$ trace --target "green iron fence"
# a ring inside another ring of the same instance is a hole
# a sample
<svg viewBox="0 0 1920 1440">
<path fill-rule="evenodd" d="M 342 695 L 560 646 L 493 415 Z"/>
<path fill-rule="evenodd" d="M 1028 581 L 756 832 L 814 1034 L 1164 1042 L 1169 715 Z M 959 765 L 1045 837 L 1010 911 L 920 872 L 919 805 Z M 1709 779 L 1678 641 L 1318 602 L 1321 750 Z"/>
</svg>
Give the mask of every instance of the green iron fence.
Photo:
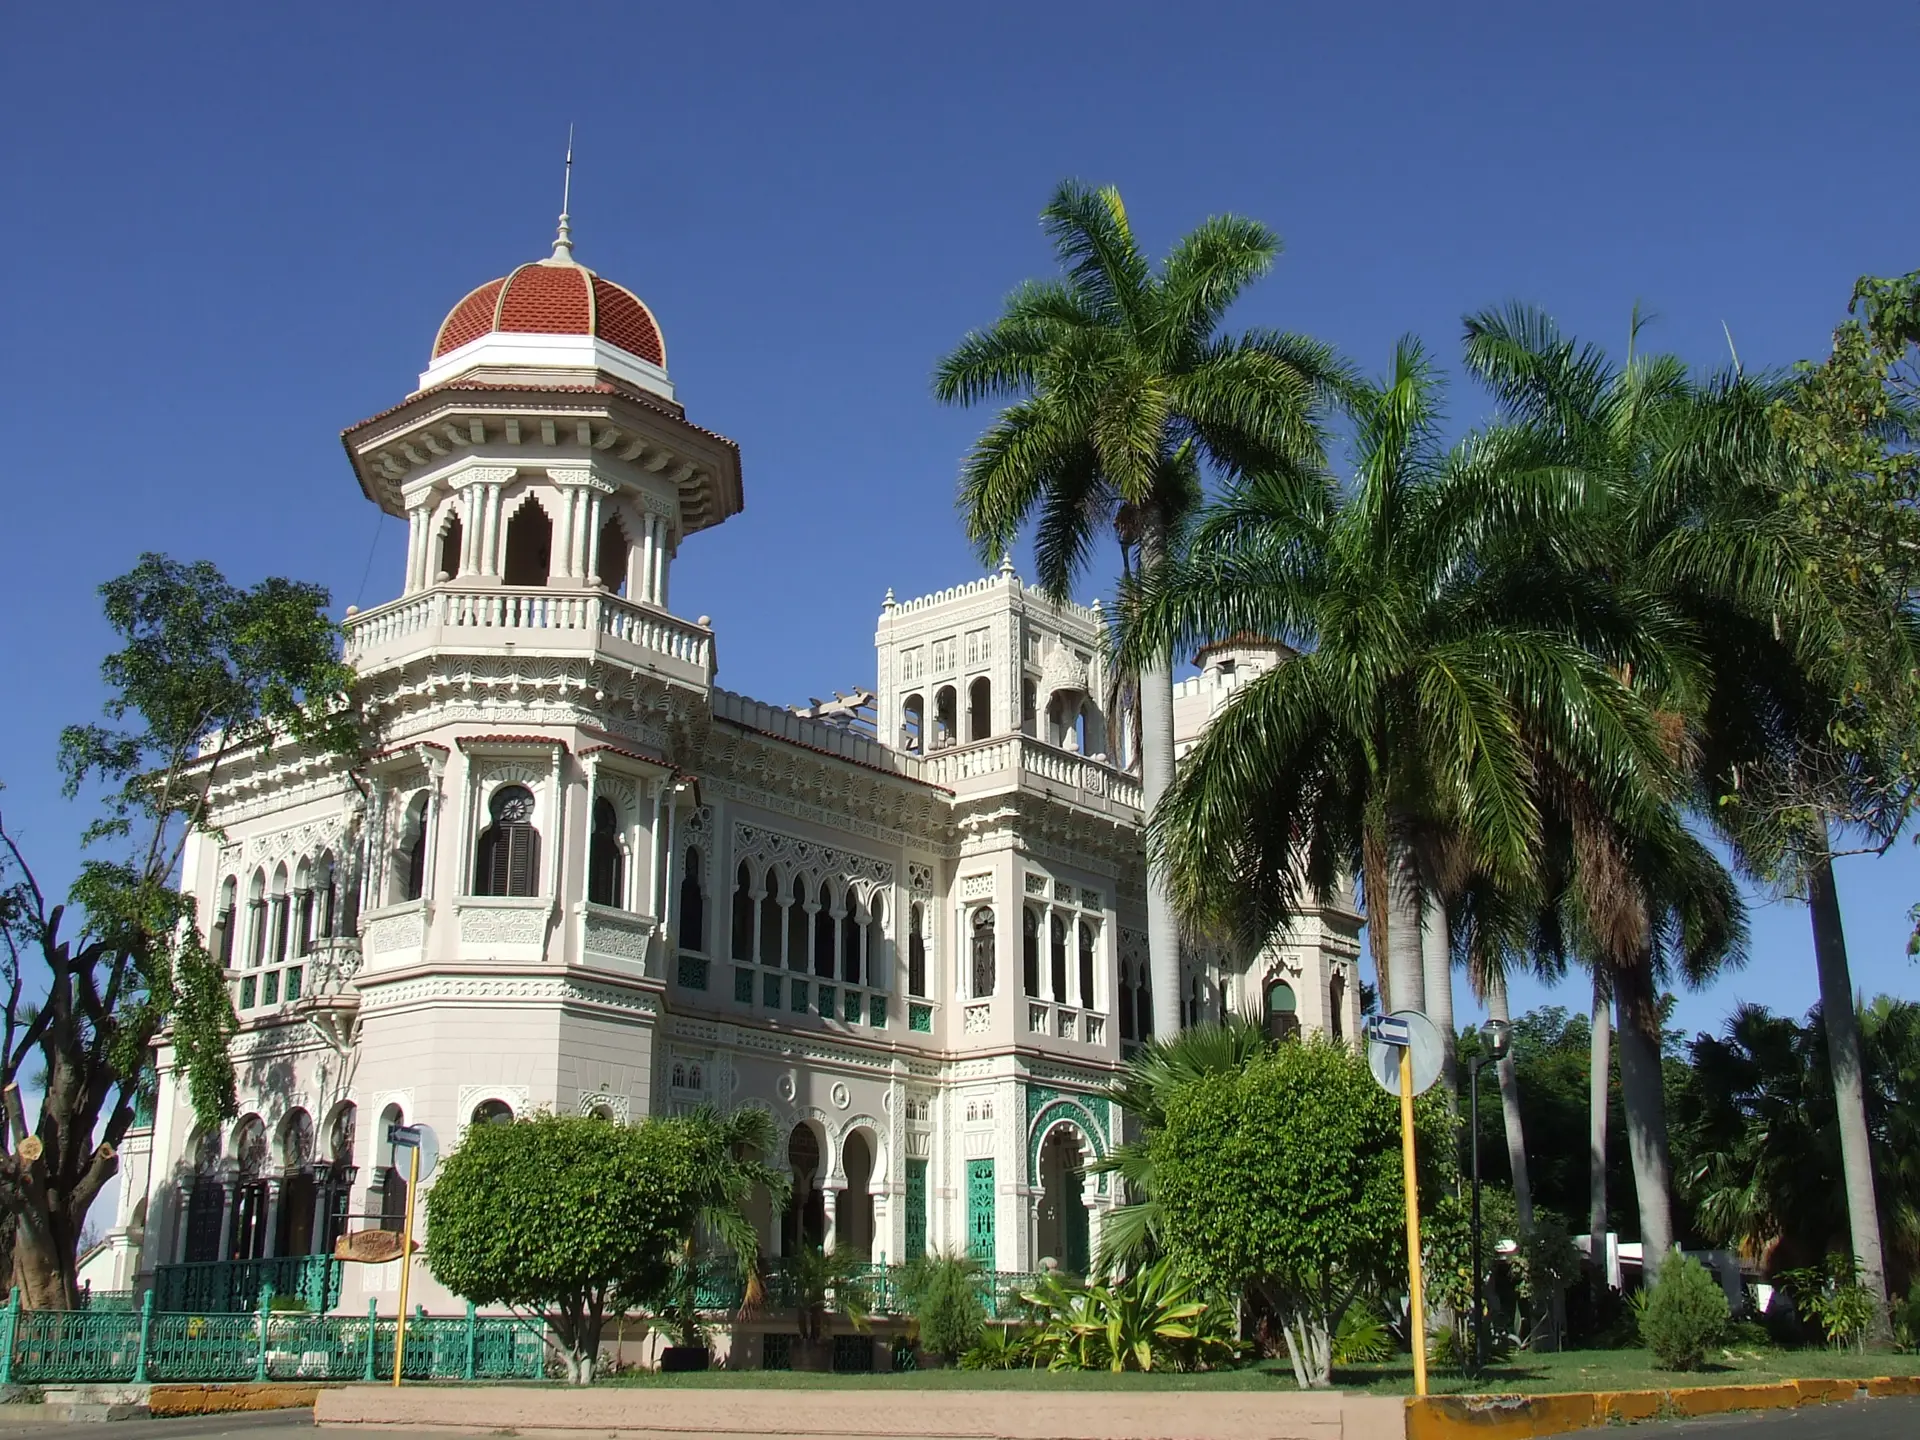
<svg viewBox="0 0 1920 1440">
<path fill-rule="evenodd" d="M 22 1311 L 16 1287 L 0 1320 L 0 1383 L 139 1383 L 169 1381 L 377 1380 L 393 1374 L 396 1319 L 379 1317 L 373 1301 L 365 1317 L 291 1314 L 272 1311 L 273 1288 L 263 1285 L 256 1310 L 247 1314 L 170 1313 L 158 1310 L 151 1290 L 138 1310 Z M 403 1376 L 416 1380 L 538 1378 L 545 1367 L 541 1324 L 511 1316 L 480 1316 L 471 1304 L 463 1317 L 430 1317 L 423 1311 L 409 1319 Z"/>
<path fill-rule="evenodd" d="M 716 1315 L 737 1310 L 744 1300 L 744 1287 L 731 1257 L 702 1259 L 698 1267 L 697 1308 Z M 1020 1310 L 1020 1291 L 1032 1288 L 1042 1278 L 1039 1272 L 982 1270 L 975 1281 L 990 1319 L 1011 1319 Z M 899 1285 L 906 1266 L 872 1263 L 856 1268 L 848 1277 L 865 1288 L 867 1309 L 877 1316 L 894 1316 L 906 1313 Z M 775 1257 L 764 1264 L 765 1308 L 775 1313 L 795 1309 L 799 1300 L 791 1270 L 784 1260 Z"/>
<path fill-rule="evenodd" d="M 273 1294 L 297 1298 L 313 1314 L 329 1312 L 339 1302 L 343 1262 L 328 1255 L 303 1255 L 261 1259 L 163 1264 L 155 1269 L 156 1310 L 200 1314 L 246 1314 L 252 1312 L 263 1288 L 270 1288 Z"/>
</svg>

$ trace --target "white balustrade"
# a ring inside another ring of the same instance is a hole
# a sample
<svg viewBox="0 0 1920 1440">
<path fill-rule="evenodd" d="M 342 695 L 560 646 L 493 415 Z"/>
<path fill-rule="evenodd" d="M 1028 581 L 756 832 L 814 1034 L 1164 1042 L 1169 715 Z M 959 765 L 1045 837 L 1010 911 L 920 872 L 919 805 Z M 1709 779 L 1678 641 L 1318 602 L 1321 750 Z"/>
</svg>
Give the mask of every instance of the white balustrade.
<svg viewBox="0 0 1920 1440">
<path fill-rule="evenodd" d="M 440 586 L 346 620 L 346 660 L 360 666 L 443 644 L 458 646 L 515 642 L 591 647 L 608 641 L 672 660 L 710 676 L 712 664 L 711 632 L 672 616 L 605 593 Z"/>
</svg>

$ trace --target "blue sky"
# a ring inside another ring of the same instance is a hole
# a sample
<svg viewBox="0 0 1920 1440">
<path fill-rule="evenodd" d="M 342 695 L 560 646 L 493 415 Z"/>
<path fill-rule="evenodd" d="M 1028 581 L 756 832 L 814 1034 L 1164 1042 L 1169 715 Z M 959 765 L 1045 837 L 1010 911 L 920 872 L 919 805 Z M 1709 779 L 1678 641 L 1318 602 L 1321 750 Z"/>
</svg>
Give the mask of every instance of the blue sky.
<svg viewBox="0 0 1920 1440">
<path fill-rule="evenodd" d="M 1275 226 L 1287 252 L 1232 320 L 1310 331 L 1375 370 L 1404 331 L 1452 358 L 1463 312 L 1513 298 L 1545 305 L 1572 331 L 1618 348 L 1636 302 L 1658 316 L 1650 339 L 1706 366 L 1726 358 L 1725 324 L 1750 367 L 1819 354 L 1856 276 L 1920 266 L 1908 94 L 1874 69 L 1920 37 L 1913 5 L 1208 5 L 430 5 L 21 7 L 10 11 L 0 77 L 7 204 L 0 208 L 0 396 L 6 409 L 0 610 L 9 682 L 0 709 L 0 804 L 51 877 L 69 873 L 83 816 L 59 801 L 50 762 L 59 725 L 93 715 L 104 635 L 92 589 L 148 548 L 213 559 L 237 579 L 278 572 L 327 583 L 338 603 L 378 604 L 398 591 L 403 533 L 359 496 L 336 435 L 410 390 L 443 314 L 472 286 L 546 253 L 568 123 L 578 124 L 573 227 L 580 259 L 641 293 L 662 321 L 673 375 L 692 418 L 743 446 L 746 513 L 687 545 L 675 570 L 675 609 L 715 617 L 724 684 L 781 703 L 872 680 L 872 625 L 888 585 L 905 597 L 975 575 L 952 505 L 956 461 L 985 416 L 937 409 L 927 394 L 932 360 L 1049 260 L 1034 215 L 1062 176 L 1119 184 L 1142 238 L 1156 251 L 1210 212 L 1238 210 Z M 1904 844 L 1894 857 L 1842 866 L 1857 983 L 1866 990 L 1920 994 L 1903 945 L 1920 866 Z M 1801 1011 L 1815 995 L 1804 909 L 1757 907 L 1748 970 L 1683 1003 L 1682 1023 L 1711 1026 L 1739 998 Z M 1453 397 L 1460 425 L 1483 417 L 1483 398 L 1463 384 Z"/>
</svg>

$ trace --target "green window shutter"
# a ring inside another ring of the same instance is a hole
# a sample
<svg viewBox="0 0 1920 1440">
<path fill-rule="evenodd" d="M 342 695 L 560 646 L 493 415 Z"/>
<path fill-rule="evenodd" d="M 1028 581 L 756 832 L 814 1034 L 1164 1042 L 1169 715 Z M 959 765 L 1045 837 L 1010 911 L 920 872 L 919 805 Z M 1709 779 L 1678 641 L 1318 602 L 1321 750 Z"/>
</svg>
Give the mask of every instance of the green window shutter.
<svg viewBox="0 0 1920 1440">
<path fill-rule="evenodd" d="M 926 1250 L 927 1220 L 927 1179 L 928 1161 L 924 1159 L 908 1159 L 906 1165 L 905 1257 L 908 1262 L 922 1258 Z"/>
<path fill-rule="evenodd" d="M 995 1212 L 994 1161 L 989 1159 L 967 1161 L 968 1255 L 991 1269 L 995 1258 Z"/>
</svg>

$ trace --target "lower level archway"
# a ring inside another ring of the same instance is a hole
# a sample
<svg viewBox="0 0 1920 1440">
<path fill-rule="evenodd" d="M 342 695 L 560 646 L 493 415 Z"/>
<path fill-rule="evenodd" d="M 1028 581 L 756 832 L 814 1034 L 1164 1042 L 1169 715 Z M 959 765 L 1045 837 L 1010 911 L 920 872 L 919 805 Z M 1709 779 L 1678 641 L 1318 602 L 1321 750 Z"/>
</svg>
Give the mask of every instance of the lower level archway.
<svg viewBox="0 0 1920 1440">
<path fill-rule="evenodd" d="M 1040 1156 L 1041 1195 L 1037 1217 L 1036 1249 L 1040 1260 L 1054 1259 L 1062 1269 L 1077 1275 L 1086 1275 L 1090 1262 L 1090 1224 L 1084 1200 L 1086 1152 L 1076 1131 L 1067 1125 L 1059 1125 L 1044 1139 Z"/>
</svg>

